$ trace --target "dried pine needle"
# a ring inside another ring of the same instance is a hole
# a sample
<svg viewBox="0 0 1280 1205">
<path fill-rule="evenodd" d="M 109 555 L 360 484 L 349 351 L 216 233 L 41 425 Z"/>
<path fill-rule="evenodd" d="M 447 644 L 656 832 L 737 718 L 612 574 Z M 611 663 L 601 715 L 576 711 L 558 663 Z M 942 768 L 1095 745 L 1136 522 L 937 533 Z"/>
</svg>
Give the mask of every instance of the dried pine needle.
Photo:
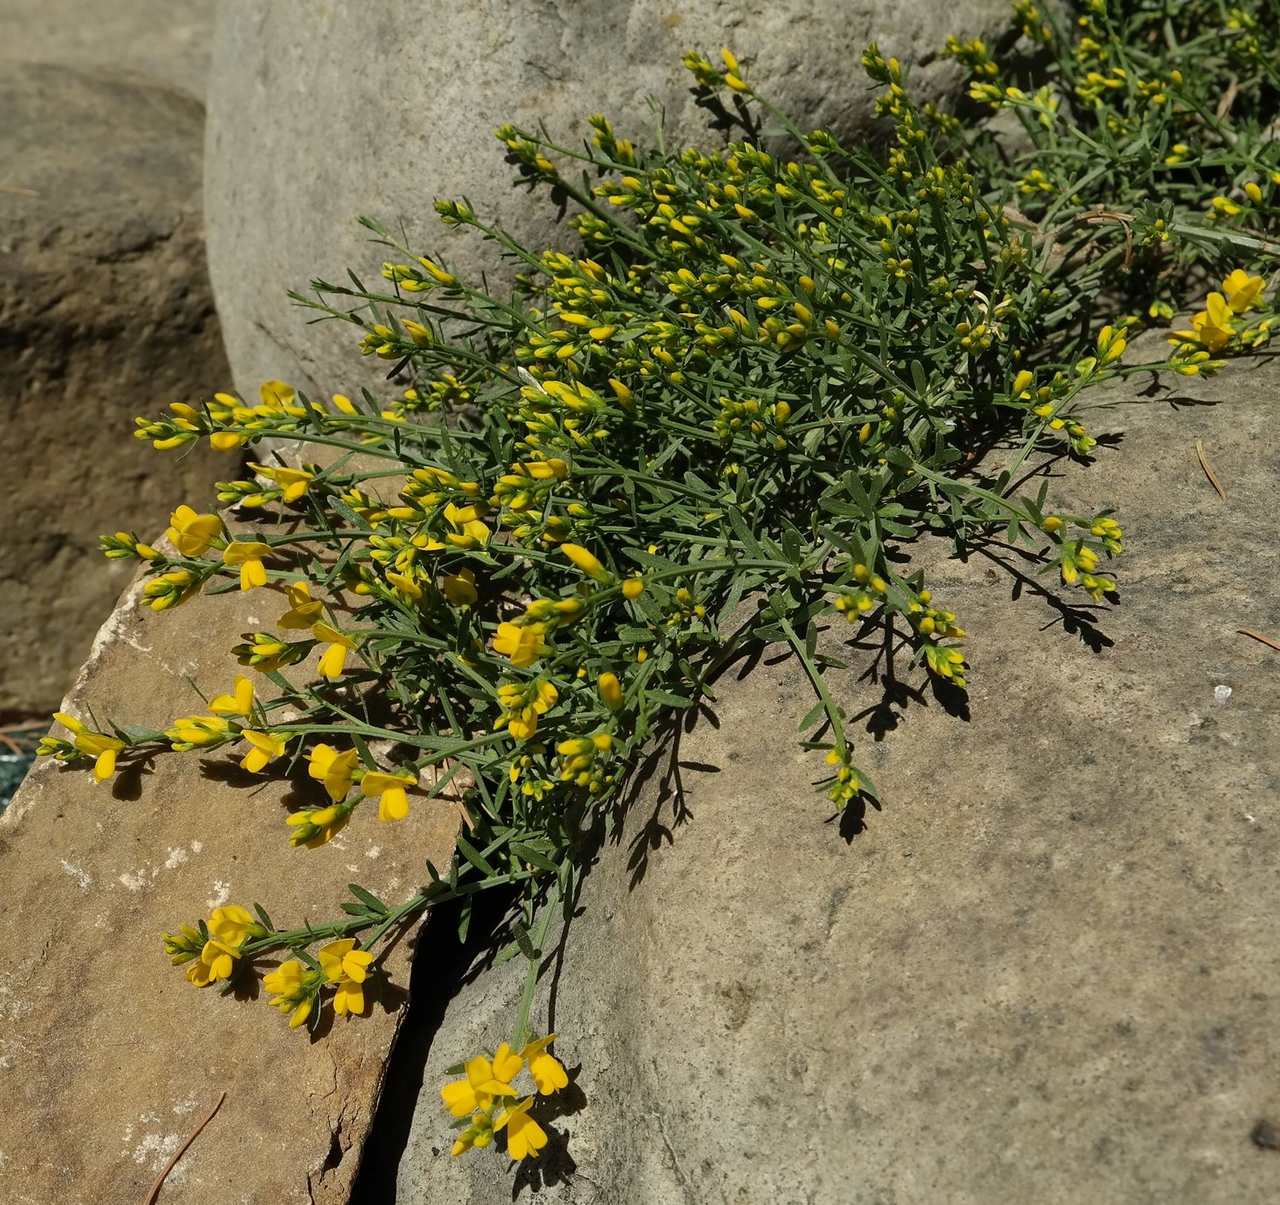
<svg viewBox="0 0 1280 1205">
<path fill-rule="evenodd" d="M 1198 438 L 1195 442 L 1195 448 L 1200 465 L 1207 478 L 1222 500 L 1226 500 L 1227 496 L 1225 491 L 1207 460 L 1204 451 L 1202 441 Z"/>
</svg>

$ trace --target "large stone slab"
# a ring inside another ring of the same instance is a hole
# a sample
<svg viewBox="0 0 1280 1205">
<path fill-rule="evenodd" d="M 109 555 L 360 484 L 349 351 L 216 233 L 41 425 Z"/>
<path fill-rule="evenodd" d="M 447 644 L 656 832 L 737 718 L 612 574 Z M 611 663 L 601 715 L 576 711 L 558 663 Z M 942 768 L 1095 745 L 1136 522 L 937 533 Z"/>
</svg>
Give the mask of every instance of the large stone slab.
<svg viewBox="0 0 1280 1205">
<path fill-rule="evenodd" d="M 306 326 L 291 312 L 284 291 L 305 288 L 315 276 L 344 282 L 347 267 L 373 278 L 386 255 L 354 221 L 366 214 L 403 229 L 424 254 L 435 249 L 472 281 L 497 268 L 495 248 L 474 236 L 449 238 L 432 213 L 432 197 L 467 195 L 479 211 L 535 245 L 553 245 L 563 236 L 547 199 L 516 188 L 491 130 L 508 120 L 532 129 L 544 122 L 553 137 L 574 148 L 587 133 L 586 115 L 605 110 L 623 132 L 647 136 L 656 125 L 649 98 L 663 107 L 669 138 L 708 142 L 707 114 L 696 107 L 679 57 L 692 46 L 713 54 L 725 43 L 752 59 L 752 78 L 805 127 L 825 124 L 850 133 L 866 126 L 873 98 L 858 61 L 867 41 L 878 39 L 886 52 L 921 61 L 914 77 L 927 97 L 957 86 L 961 76 L 933 55 L 951 33 L 975 34 L 1008 26 L 1006 0 L 814 0 L 798 5 L 765 0 L 580 0 L 550 3 L 500 0 L 458 6 L 390 0 L 371 5 L 312 0 L 302 21 L 291 5 L 223 0 L 216 31 L 210 89 L 206 196 L 211 272 L 236 383 L 248 389 L 275 375 L 326 391 L 371 379 L 385 364 L 362 365 L 330 325 Z"/>
<path fill-rule="evenodd" d="M 236 458 L 201 450 L 162 456 L 132 437 L 134 415 L 159 411 L 168 401 L 195 401 L 230 383 L 205 269 L 201 212 L 202 105 L 175 90 L 69 66 L 0 63 L 0 338 L 0 410 L 5 426 L 4 476 L 0 479 L 0 591 L 5 601 L 5 622 L 0 627 L 0 713 L 52 710 L 87 653 L 94 633 L 129 577 L 129 566 L 102 560 L 96 538 L 104 529 L 148 529 L 177 504 L 204 496 L 216 478 L 235 476 Z"/>
<path fill-rule="evenodd" d="M 820 767 L 795 746 L 789 718 L 808 710 L 810 689 L 793 661 L 763 662 L 744 679 L 719 682 L 715 725 L 699 722 L 675 751 L 684 792 L 678 801 L 651 780 L 589 879 L 559 967 L 548 1025 L 576 1078 L 566 1160 L 553 1143 L 532 1178 L 550 1185 L 540 1200 L 581 1202 L 1021 1205 L 1027 1201 L 1097 1205 L 1262 1205 L 1280 1198 L 1280 1157 L 1250 1142 L 1256 1122 L 1280 1118 L 1280 950 L 1274 937 L 1280 920 L 1280 654 L 1235 632 L 1245 626 L 1278 636 L 1273 498 L 1280 462 L 1274 422 L 1280 370 L 1247 366 L 1146 399 L 1136 382 L 1098 397 L 1126 404 L 1091 416 L 1098 430 L 1125 433 L 1091 470 L 1066 469 L 1053 494 L 1086 510 L 1113 504 L 1127 532 L 1119 605 L 1070 626 L 1032 579 L 1013 592 L 1009 575 L 981 554 L 964 564 L 929 555 L 933 587 L 969 628 L 973 668 L 968 719 L 947 713 L 929 693 L 864 714 L 860 754 L 886 799 L 859 824 L 830 822 L 810 786 Z M 512 1200 L 511 1169 L 487 1151 L 454 1161 L 439 1089 L 447 1064 L 509 1036 L 520 968 L 484 974 L 452 1002 L 432 1047 L 399 1183 L 398 1205 Z M 1225 503 L 1211 489 L 1195 458 L 1198 438 L 1227 491 Z M 854 710 L 881 703 L 881 692 L 848 679 Z"/>
<path fill-rule="evenodd" d="M 0 7 L 0 75 L 10 63 L 60 63 L 80 69 L 101 69 L 134 74 L 162 82 L 203 101 L 209 66 L 214 0 L 183 0 L 180 5 L 167 0 L 112 0 L 107 4 L 94 4 L 79 0 L 6 0 Z"/>
<path fill-rule="evenodd" d="M 239 1000 L 192 987 L 161 951 L 161 935 L 223 903 L 264 903 L 278 926 L 333 918 L 348 882 L 357 881 L 393 904 L 409 897 L 423 881 L 425 860 L 448 864 L 458 815 L 448 803 L 420 804 L 398 828 L 355 821 L 329 845 L 313 851 L 289 848 L 284 818 L 309 782 L 247 777 L 225 754 L 162 756 L 142 775 L 122 774 L 113 785 L 95 785 L 87 772 L 39 762 L 0 822 L 0 949 L 0 1081 L 6 1103 L 0 1114 L 0 1198 L 17 1205 L 134 1205 L 224 1089 L 226 1103 L 172 1171 L 159 1198 L 168 1205 L 345 1205 L 396 1028 L 404 1015 L 410 940 L 401 941 L 386 961 L 390 985 L 375 995 L 367 1017 L 337 1021 L 317 1040 L 290 1029 L 256 989 Z M 160 616 L 140 609 L 135 586 L 105 624 L 64 706 L 75 715 L 162 727 L 177 716 L 206 710 L 187 679 L 209 694 L 229 688 L 237 668 L 226 652 L 241 632 L 274 621 L 284 603 L 268 591 L 199 598 Z"/>
</svg>

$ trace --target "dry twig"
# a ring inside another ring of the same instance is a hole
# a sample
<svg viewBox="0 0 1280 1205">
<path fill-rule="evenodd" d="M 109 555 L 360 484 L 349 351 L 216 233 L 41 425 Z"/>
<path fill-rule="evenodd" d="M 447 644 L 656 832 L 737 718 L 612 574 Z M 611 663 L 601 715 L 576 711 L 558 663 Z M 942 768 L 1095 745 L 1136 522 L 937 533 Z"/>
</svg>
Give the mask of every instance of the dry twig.
<svg viewBox="0 0 1280 1205">
<path fill-rule="evenodd" d="M 1266 645 L 1271 648 L 1280 651 L 1280 642 L 1269 637 L 1249 629 L 1237 629 L 1237 632 Z"/>
<path fill-rule="evenodd" d="M 1213 471 L 1206 458 L 1201 440 L 1197 439 L 1194 444 L 1200 465 L 1207 478 L 1222 500 L 1226 500 L 1227 496 L 1222 486 Z"/>
<path fill-rule="evenodd" d="M 176 1151 L 156 1180 L 144 1200 L 142 1205 L 154 1205 L 162 1187 L 169 1174 L 186 1151 L 217 1113 L 226 1098 L 227 1093 L 224 1089 L 213 1107 Z"/>
</svg>

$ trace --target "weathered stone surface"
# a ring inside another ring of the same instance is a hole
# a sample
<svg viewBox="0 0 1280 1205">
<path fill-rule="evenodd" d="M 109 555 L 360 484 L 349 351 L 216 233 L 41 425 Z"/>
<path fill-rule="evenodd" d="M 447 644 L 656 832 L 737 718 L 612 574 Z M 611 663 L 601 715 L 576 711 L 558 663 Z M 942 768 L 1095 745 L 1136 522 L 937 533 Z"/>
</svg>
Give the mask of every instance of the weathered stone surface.
<svg viewBox="0 0 1280 1205">
<path fill-rule="evenodd" d="M 578 0 L 550 3 L 504 0 L 450 7 L 391 0 L 372 6 L 325 0 L 309 4 L 305 22 L 288 6 L 226 0 L 220 7 L 210 88 L 206 200 L 211 271 L 236 383 L 246 390 L 275 375 L 321 390 L 374 379 L 380 365 L 362 365 L 329 325 L 306 326 L 290 308 L 285 289 L 305 289 L 315 276 L 344 281 L 347 267 L 373 277 L 385 255 L 354 222 L 365 214 L 403 228 L 424 253 L 436 250 L 471 280 L 497 267 L 494 247 L 469 234 L 449 238 L 432 211 L 432 197 L 467 195 L 479 211 L 536 244 L 553 245 L 563 237 L 547 199 L 516 188 L 491 130 L 508 120 L 533 129 L 541 122 L 567 147 L 579 144 L 588 114 L 606 110 L 620 130 L 644 137 L 656 124 L 647 99 L 659 100 L 671 139 L 712 140 L 705 112 L 697 108 L 679 58 L 691 46 L 713 54 L 726 43 L 753 59 L 752 78 L 799 121 L 853 132 L 866 125 L 872 97 L 858 60 L 868 40 L 920 64 L 913 77 L 932 97 L 960 81 L 950 65 L 932 59 L 947 35 L 1003 28 L 1009 18 L 1005 0 L 831 0 L 786 5 L 770 0 Z"/>
<path fill-rule="evenodd" d="M 1119 605 L 1094 616 L 1107 641 L 1094 655 L 1029 581 L 1012 600 L 1008 575 L 979 554 L 963 564 L 933 556 L 931 584 L 971 629 L 971 719 L 903 699 L 879 714 L 882 742 L 863 733 L 859 752 L 886 799 L 859 833 L 826 819 L 810 785 L 821 768 L 795 746 L 789 720 L 809 708 L 808 686 L 794 662 L 762 663 L 745 679 L 718 683 L 717 724 L 699 723 L 678 748 L 685 797 L 678 817 L 652 782 L 632 810 L 624 840 L 605 850 L 584 891 L 585 914 L 572 925 L 549 1021 L 587 1106 L 561 1123 L 577 1173 L 538 1199 L 584 1202 L 877 1203 L 1263 1204 L 1280 1195 L 1280 1162 L 1250 1137 L 1258 1121 L 1280 1119 L 1280 957 L 1274 937 L 1280 914 L 1280 709 L 1275 651 L 1235 633 L 1239 626 L 1275 631 L 1280 551 L 1270 533 L 1280 450 L 1273 431 L 1280 371 L 1236 366 L 1213 382 L 1176 382 L 1174 395 L 1140 399 L 1136 383 L 1106 396 L 1133 403 L 1092 417 L 1098 429 L 1126 432 L 1118 448 L 1054 481 L 1054 496 L 1085 511 L 1114 504 L 1128 534 Z M 453 1002 L 431 1050 L 412 1138 L 400 1170 L 399 1205 L 512 1200 L 511 1170 L 486 1151 L 455 1161 L 438 1092 L 446 1065 L 508 1035 L 520 967 L 484 975 Z M 1195 462 L 1197 437 L 1229 493 L 1221 502 Z M 853 707 L 879 702 L 879 692 L 849 678 Z M 540 1172 L 556 1183 L 554 1157 Z"/>
<path fill-rule="evenodd" d="M 53 707 L 86 654 L 94 632 L 129 577 L 129 567 L 101 559 L 95 537 L 104 530 L 153 527 L 179 502 L 206 495 L 215 478 L 234 475 L 235 458 L 203 452 L 162 456 L 131 437 L 134 415 L 161 410 L 167 401 L 194 400 L 230 381 L 204 266 L 200 187 L 203 107 L 170 89 L 49 65 L 0 65 L 0 288 L 0 406 L 5 428 L 4 476 L 0 484 L 0 590 L 5 600 L 5 622 L 0 628 L 0 712 Z"/>
<path fill-rule="evenodd" d="M 160 935 L 224 902 L 263 903 L 279 925 L 331 919 L 352 880 L 394 904 L 418 888 L 425 859 L 447 864 L 457 818 L 448 803 L 418 803 L 410 820 L 393 830 L 361 815 L 333 843 L 314 851 L 290 849 L 283 817 L 316 784 L 245 776 L 226 755 L 159 757 L 149 771 L 97 787 L 86 772 L 39 763 L 0 822 L 0 949 L 0 1078 L 7 1106 L 0 1113 L 0 1198 L 17 1205 L 137 1205 L 170 1157 L 225 1088 L 226 1103 L 173 1170 L 159 1198 L 168 1205 L 341 1205 L 345 1203 L 394 1033 L 404 1013 L 409 941 L 401 941 L 386 960 L 391 984 L 375 996 L 367 1017 L 335 1022 L 316 1042 L 291 1029 L 255 989 L 239 1000 L 192 987 L 162 953 Z M 226 654 L 240 632 L 275 619 L 281 600 L 267 592 L 196 599 L 160 616 L 138 608 L 135 587 L 105 625 L 65 705 L 74 714 L 159 726 L 204 707 L 187 678 L 208 694 L 229 688 L 236 667 Z"/>
<path fill-rule="evenodd" d="M 92 4 L 79 0 L 6 0 L 0 7 L 0 74 L 9 69 L 7 63 L 57 63 L 79 68 L 104 68 L 113 72 L 135 74 L 170 85 L 203 101 L 208 72 L 214 8 L 213 0 L 184 0 L 180 5 L 167 0 L 112 0 L 107 4 Z"/>
</svg>

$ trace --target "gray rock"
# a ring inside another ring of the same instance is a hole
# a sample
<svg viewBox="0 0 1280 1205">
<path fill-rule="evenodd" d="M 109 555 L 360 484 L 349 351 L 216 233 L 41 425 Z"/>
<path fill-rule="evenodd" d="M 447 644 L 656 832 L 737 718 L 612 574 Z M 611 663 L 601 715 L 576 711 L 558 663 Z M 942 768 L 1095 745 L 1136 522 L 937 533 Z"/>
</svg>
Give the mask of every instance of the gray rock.
<svg viewBox="0 0 1280 1205">
<path fill-rule="evenodd" d="M 214 0 L 118 0 L 107 3 L 88 3 L 84 0 L 6 0 L 0 7 L 0 73 L 9 70 L 10 63 L 55 62 L 83 69 L 106 69 L 118 74 L 131 73 L 167 84 L 203 101 L 209 66 L 209 46 L 214 13 Z"/>
<path fill-rule="evenodd" d="M 1280 1118 L 1277 932 L 1280 915 L 1279 655 L 1235 629 L 1275 630 L 1280 561 L 1271 510 L 1280 457 L 1273 424 L 1280 370 L 1237 365 L 1212 382 L 1177 380 L 1173 394 L 1141 398 L 1137 381 L 1097 398 L 1129 404 L 1095 416 L 1096 429 L 1125 432 L 1119 447 L 1055 480 L 1051 497 L 1086 510 L 1113 504 L 1128 534 L 1119 606 L 1096 611 L 1097 653 L 1030 579 L 1012 597 L 1010 576 L 981 554 L 964 563 L 927 555 L 935 591 L 971 630 L 971 719 L 952 716 L 931 695 L 885 708 L 881 742 L 864 733 L 859 752 L 886 800 L 859 824 L 832 822 L 810 786 L 822 768 L 796 747 L 789 722 L 810 706 L 804 674 L 787 660 L 717 684 L 716 725 L 699 722 L 674 752 L 684 784 L 679 803 L 652 780 L 586 882 L 585 913 L 571 925 L 548 1019 L 587 1106 L 558 1123 L 577 1171 L 538 1200 L 584 1202 L 934 1205 L 1210 1203 L 1249 1205 L 1277 1200 L 1280 1166 L 1256 1135 Z M 398 1205 L 451 1201 L 496 1205 L 514 1197 L 507 1159 L 482 1151 L 454 1161 L 439 1091 L 446 1066 L 508 1036 L 521 968 L 509 966 L 482 976 L 452 1001 L 432 1047 L 399 1183 Z M 1196 463 L 1198 438 L 1229 495 L 1220 501 Z M 879 703 L 880 691 L 849 676 L 852 710 Z M 559 1177 L 553 1143 L 538 1175 Z"/>
<path fill-rule="evenodd" d="M 200 208 L 202 105 L 168 87 L 142 84 L 65 66 L 7 65 L 0 72 L 0 317 L 0 391 L 5 419 L 4 477 L 0 480 L 0 587 L 6 620 L 0 627 L 0 711 L 53 708 L 87 651 L 95 630 L 133 571 L 128 562 L 105 562 L 97 550 L 97 534 L 122 528 L 151 532 L 177 503 L 207 501 L 213 480 L 234 474 L 235 458 L 206 453 L 161 455 L 132 437 L 134 417 L 226 387 L 229 377 L 204 266 Z"/>
<path fill-rule="evenodd" d="M 927 96 L 955 87 L 959 74 L 933 55 L 949 35 L 1005 28 L 1009 15 L 1005 0 L 824 0 L 798 5 L 765 0 L 573 0 L 491 0 L 457 7 L 390 0 L 372 6 L 322 0 L 307 5 L 305 22 L 291 5 L 225 0 L 220 10 L 210 88 L 206 200 L 211 272 L 236 383 L 245 390 L 274 375 L 327 391 L 371 380 L 378 367 L 361 363 L 331 325 L 306 326 L 284 296 L 317 276 L 344 281 L 347 267 L 372 277 L 386 256 L 354 222 L 358 215 L 374 216 L 394 229 L 402 222 L 414 247 L 439 254 L 470 280 L 496 267 L 495 249 L 467 232 L 454 238 L 435 221 L 433 197 L 467 195 L 481 212 L 534 244 L 552 245 L 563 237 L 547 199 L 516 189 L 491 130 L 508 120 L 531 128 L 542 122 L 563 145 L 578 146 L 588 113 L 607 111 L 622 133 L 648 134 L 655 124 L 648 97 L 662 104 L 671 138 L 709 140 L 705 113 L 695 107 L 679 57 L 691 46 L 713 55 L 724 43 L 754 60 L 750 77 L 801 123 L 857 131 L 866 125 L 873 97 L 859 63 L 861 52 L 873 38 L 888 52 L 923 61 L 913 76 Z"/>
</svg>

